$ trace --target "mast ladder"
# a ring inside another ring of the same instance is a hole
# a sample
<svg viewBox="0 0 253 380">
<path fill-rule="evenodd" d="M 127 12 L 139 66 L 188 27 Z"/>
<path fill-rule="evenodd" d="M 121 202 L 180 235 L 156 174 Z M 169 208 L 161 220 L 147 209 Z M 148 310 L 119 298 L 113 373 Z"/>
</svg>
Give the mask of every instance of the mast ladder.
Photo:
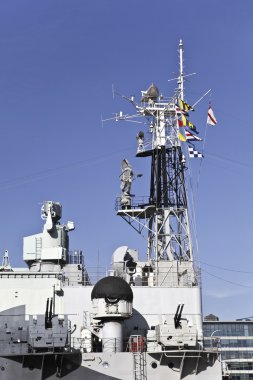
<svg viewBox="0 0 253 380">
<path fill-rule="evenodd" d="M 89 329 L 89 328 L 91 325 L 91 313 L 88 311 L 83 311 L 83 325 L 84 327 Z"/>
<path fill-rule="evenodd" d="M 41 258 L 42 244 L 42 239 L 41 237 L 37 237 L 36 236 L 35 241 L 36 247 L 35 245 L 36 253 L 36 260 L 39 260 Z"/>
<path fill-rule="evenodd" d="M 134 366 L 134 380 L 145 380 L 147 379 L 146 372 L 146 363 L 145 352 L 133 352 Z"/>
</svg>

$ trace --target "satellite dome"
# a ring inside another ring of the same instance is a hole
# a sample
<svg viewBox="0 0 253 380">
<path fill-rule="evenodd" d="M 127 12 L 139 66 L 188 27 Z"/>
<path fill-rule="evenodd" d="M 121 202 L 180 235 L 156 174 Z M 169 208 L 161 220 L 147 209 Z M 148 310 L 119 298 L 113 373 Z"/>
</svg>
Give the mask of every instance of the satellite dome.
<svg viewBox="0 0 253 380">
<path fill-rule="evenodd" d="M 110 300 L 114 300 L 114 302 L 117 302 L 121 300 L 132 302 L 133 298 L 133 294 L 132 290 L 130 286 L 126 281 L 119 277 L 112 276 L 108 276 L 108 277 L 103 278 L 96 283 L 92 291 L 91 296 L 91 300 L 100 298 L 104 298 L 110 302 Z"/>
</svg>

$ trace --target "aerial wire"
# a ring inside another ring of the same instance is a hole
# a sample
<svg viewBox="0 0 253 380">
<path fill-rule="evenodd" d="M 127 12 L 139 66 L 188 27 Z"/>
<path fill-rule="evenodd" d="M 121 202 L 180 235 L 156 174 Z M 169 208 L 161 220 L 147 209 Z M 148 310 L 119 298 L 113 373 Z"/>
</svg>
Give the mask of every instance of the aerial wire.
<svg viewBox="0 0 253 380">
<path fill-rule="evenodd" d="M 223 281 L 231 284 L 234 285 L 242 287 L 247 288 L 253 289 L 253 286 L 243 284 L 234 282 L 229 280 L 227 280 L 219 276 L 213 274 L 203 269 L 202 270 L 203 272 L 213 277 Z"/>
<path fill-rule="evenodd" d="M 17 177 L 13 179 L 2 181 L 0 183 L 0 189 L 13 187 L 31 182 L 48 178 L 58 172 L 68 170 L 75 167 L 79 167 L 86 166 L 95 162 L 100 162 L 101 160 L 105 160 L 109 159 L 115 155 L 122 154 L 122 150 L 116 151 L 109 154 L 102 155 L 96 157 L 88 158 L 70 163 L 53 168 L 42 170 L 28 175 Z M 128 148 L 123 151 L 132 151 L 132 148 Z"/>
<path fill-rule="evenodd" d="M 189 175 L 190 181 L 189 179 L 190 184 L 191 200 L 191 216 L 193 227 L 194 234 L 195 236 L 196 252 L 198 261 L 200 262 L 199 250 L 197 232 L 196 214 L 195 211 L 195 201 L 193 185 L 192 181 L 193 175 L 192 177 L 192 172 L 190 160 L 188 160 Z M 212 89 L 209 89 L 206 93 L 199 98 L 193 105 L 194 108 L 199 102 L 201 102 L 209 93 L 209 101 L 210 103 L 211 93 Z M 200 179 L 201 167 L 203 162 L 203 158 L 201 158 L 196 185 L 197 191 L 198 189 Z M 205 134 L 203 142 L 202 153 L 203 155 L 204 151 L 207 133 L 207 124 L 206 122 Z M 193 143 L 194 149 L 195 147 Z"/>
<path fill-rule="evenodd" d="M 253 274 L 253 271 L 249 271 L 241 270 L 226 268 L 224 267 L 211 264 L 207 263 L 203 261 L 201 261 L 201 265 L 202 264 L 215 268 L 227 271 L 239 273 L 249 274 Z"/>
<path fill-rule="evenodd" d="M 200 180 L 200 176 L 203 162 L 203 158 L 202 156 L 198 172 L 197 181 L 196 187 L 198 191 Z M 208 127 L 207 122 L 206 120 L 205 132 L 203 141 L 202 152 L 202 153 L 204 157 L 204 152 L 206 143 L 207 135 L 207 129 Z M 211 102 L 211 98 L 212 92 L 210 92 L 209 99 L 209 103 Z"/>
<path fill-rule="evenodd" d="M 25 183 L 31 181 L 41 180 L 41 178 L 35 178 L 36 176 L 50 174 L 44 178 L 49 177 L 53 175 L 58 171 L 67 170 L 73 167 L 84 166 L 99 160 L 104 159 L 108 159 L 117 154 L 122 153 L 122 150 L 106 155 L 103 155 L 90 158 L 73 162 L 68 164 L 59 166 L 54 168 L 51 168 L 32 173 L 24 176 L 15 177 L 15 178 L 3 181 L 0 182 L 0 188 L 6 186 L 7 187 L 16 186 L 19 184 L 18 181 Z M 206 151 L 206 156 L 212 159 L 231 164 L 251 169 L 253 169 L 253 165 L 251 164 L 239 161 L 226 157 L 218 155 L 214 155 Z M 130 152 L 134 148 L 130 147 L 123 151 Z M 188 167 L 191 173 L 190 165 L 188 162 Z"/>
</svg>

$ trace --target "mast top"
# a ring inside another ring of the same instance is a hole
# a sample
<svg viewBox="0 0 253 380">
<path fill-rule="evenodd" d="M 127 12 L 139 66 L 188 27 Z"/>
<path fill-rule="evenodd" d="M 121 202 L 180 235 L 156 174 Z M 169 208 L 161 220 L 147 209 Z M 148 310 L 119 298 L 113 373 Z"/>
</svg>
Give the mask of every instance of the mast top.
<svg viewBox="0 0 253 380">
<path fill-rule="evenodd" d="M 179 44 L 179 52 L 180 66 L 180 70 L 178 80 L 179 94 L 181 99 L 184 100 L 184 82 L 183 65 L 183 43 L 182 39 L 180 39 Z"/>
</svg>

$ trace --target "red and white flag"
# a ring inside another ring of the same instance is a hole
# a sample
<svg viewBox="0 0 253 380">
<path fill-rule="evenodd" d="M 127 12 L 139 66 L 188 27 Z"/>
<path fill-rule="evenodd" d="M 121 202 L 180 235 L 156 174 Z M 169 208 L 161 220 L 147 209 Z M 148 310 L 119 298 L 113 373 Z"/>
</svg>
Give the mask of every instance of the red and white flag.
<svg viewBox="0 0 253 380">
<path fill-rule="evenodd" d="M 213 126 L 215 126 L 217 123 L 217 121 L 214 115 L 213 111 L 211 107 L 211 103 L 209 103 L 208 113 L 207 120 L 207 124 Z"/>
</svg>

